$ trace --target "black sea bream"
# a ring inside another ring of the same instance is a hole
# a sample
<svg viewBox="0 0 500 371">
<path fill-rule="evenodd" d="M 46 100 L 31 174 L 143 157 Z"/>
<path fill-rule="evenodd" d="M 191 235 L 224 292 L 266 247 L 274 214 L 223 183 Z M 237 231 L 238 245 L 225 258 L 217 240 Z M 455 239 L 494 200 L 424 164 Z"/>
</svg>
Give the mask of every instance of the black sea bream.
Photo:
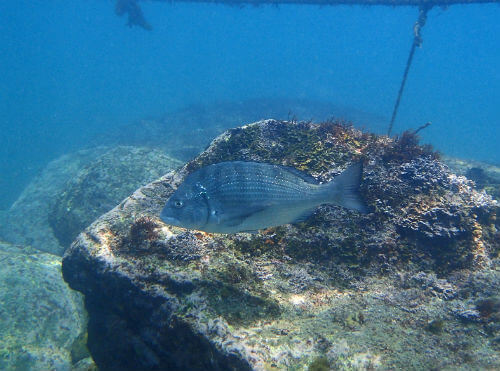
<svg viewBox="0 0 500 371">
<path fill-rule="evenodd" d="M 218 163 L 200 169 L 187 176 L 167 202 L 160 216 L 165 223 L 176 226 L 216 233 L 232 233 L 257 230 L 305 220 L 321 204 L 329 203 L 338 205 L 361 212 L 367 212 L 358 190 L 362 173 L 362 162 L 356 163 L 326 184 L 319 184 L 311 177 L 295 169 L 282 166 L 264 163 L 235 161 Z"/>
</svg>

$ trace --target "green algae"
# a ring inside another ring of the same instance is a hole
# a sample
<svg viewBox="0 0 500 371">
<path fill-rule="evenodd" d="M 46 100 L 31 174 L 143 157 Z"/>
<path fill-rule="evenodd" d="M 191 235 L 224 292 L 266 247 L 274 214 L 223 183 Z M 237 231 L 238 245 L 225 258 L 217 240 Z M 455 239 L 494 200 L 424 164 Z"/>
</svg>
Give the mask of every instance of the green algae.
<svg viewBox="0 0 500 371">
<path fill-rule="evenodd" d="M 309 371 L 328 371 L 332 368 L 331 367 L 329 360 L 325 357 L 324 356 L 320 356 L 320 357 L 315 358 L 309 365 L 307 369 Z"/>
<path fill-rule="evenodd" d="M 75 364 L 84 359 L 90 356 L 89 351 L 87 347 L 87 342 L 88 336 L 87 331 L 83 331 L 73 342 L 70 353 L 71 359 L 72 364 Z"/>
<path fill-rule="evenodd" d="M 495 295 L 487 297 L 480 300 L 476 303 L 476 307 L 482 317 L 487 320 L 498 323 L 500 323 L 500 296 Z"/>
<path fill-rule="evenodd" d="M 216 316 L 220 316 L 226 320 L 228 324 L 236 327 L 243 326 L 250 326 L 261 320 L 271 320 L 280 316 L 281 312 L 281 308 L 275 300 L 250 294 L 241 290 L 236 289 L 232 286 L 223 284 L 218 284 L 210 283 L 204 293 L 210 305 L 210 309 L 213 310 Z"/>
<path fill-rule="evenodd" d="M 349 329 L 354 329 L 358 327 L 363 324 L 364 324 L 365 320 L 363 313 L 361 311 L 357 311 L 357 312 L 350 313 L 346 318 L 344 323 L 346 327 L 351 328 Z"/>
<path fill-rule="evenodd" d="M 435 335 L 437 335 L 441 334 L 444 328 L 444 321 L 441 319 L 436 319 L 431 321 L 426 325 L 425 329 L 431 333 Z"/>
</svg>

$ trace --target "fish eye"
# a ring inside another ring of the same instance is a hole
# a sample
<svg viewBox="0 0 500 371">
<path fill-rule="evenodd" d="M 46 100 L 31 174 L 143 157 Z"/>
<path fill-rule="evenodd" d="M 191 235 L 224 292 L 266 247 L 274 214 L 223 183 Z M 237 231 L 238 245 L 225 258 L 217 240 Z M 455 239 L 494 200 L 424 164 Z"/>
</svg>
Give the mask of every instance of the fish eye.
<svg viewBox="0 0 500 371">
<path fill-rule="evenodd" d="M 177 200 L 174 202 L 174 206 L 177 208 L 179 208 L 183 207 L 184 204 L 183 201 L 179 200 Z"/>
</svg>

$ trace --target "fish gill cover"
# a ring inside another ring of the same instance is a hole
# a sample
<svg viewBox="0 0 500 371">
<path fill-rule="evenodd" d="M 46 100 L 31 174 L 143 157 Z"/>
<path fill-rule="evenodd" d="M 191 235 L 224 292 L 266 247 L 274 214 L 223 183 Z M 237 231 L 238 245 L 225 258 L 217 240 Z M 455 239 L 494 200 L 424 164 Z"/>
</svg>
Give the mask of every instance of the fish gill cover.
<svg viewBox="0 0 500 371">
<path fill-rule="evenodd" d="M 309 123 L 268 120 L 229 130 L 215 139 L 203 153 L 180 169 L 141 188 L 81 233 L 63 257 L 63 275 L 71 287 L 84 293 L 89 313 L 88 346 L 98 366 L 103 369 L 195 370 L 341 368 L 426 369 L 466 364 L 472 368 L 499 367 L 500 361 L 497 350 L 499 333 L 495 296 L 498 279 L 498 203 L 485 193 L 475 191 L 471 182 L 450 172 L 431 148 L 419 146 L 414 133 L 407 133 L 396 139 L 364 133 L 342 122 Z M 211 234 L 166 225 L 158 218 L 162 207 L 187 174 L 213 163 L 239 160 L 271 163 L 294 167 L 326 183 L 356 160 L 365 162 L 362 195 L 373 213 L 362 214 L 332 205 L 323 205 L 306 222 L 267 229 L 258 234 Z M 450 347 L 466 350 L 450 352 Z"/>
</svg>

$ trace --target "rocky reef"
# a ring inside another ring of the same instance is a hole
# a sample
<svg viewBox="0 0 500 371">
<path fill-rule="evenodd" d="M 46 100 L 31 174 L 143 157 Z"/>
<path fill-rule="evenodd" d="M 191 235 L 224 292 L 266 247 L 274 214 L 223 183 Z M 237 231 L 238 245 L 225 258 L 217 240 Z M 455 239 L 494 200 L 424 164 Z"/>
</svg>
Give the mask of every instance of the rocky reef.
<svg viewBox="0 0 500 371">
<path fill-rule="evenodd" d="M 181 163 L 165 155 L 162 151 L 140 147 L 121 146 L 113 148 L 102 146 L 65 155 L 51 162 L 29 185 L 10 209 L 0 214 L 0 370 L 96 370 L 95 365 L 87 349 L 87 318 L 83 305 L 83 295 L 71 290 L 61 277 L 61 255 L 71 239 L 99 216 L 112 208 L 138 187 L 151 181 Z M 74 233 L 68 238 L 65 233 Z"/>
<path fill-rule="evenodd" d="M 460 159 L 447 156 L 443 156 L 443 162 L 448 165 L 451 170 L 456 174 L 466 176 L 468 179 L 473 180 L 477 188 L 481 190 L 483 189 L 494 198 L 500 201 L 500 167 L 495 165 L 477 161 Z"/>
<path fill-rule="evenodd" d="M 485 193 L 476 191 L 472 182 L 449 171 L 432 149 L 418 145 L 416 136 L 408 132 L 395 139 L 364 133 L 338 121 L 319 124 L 268 120 L 226 131 L 201 154 L 176 172 L 171 172 L 141 188 L 80 233 L 63 258 L 63 276 L 71 287 L 82 292 L 89 315 L 88 347 L 100 370 L 211 370 L 444 369 L 492 369 L 500 367 L 499 258 L 498 203 Z M 271 228 L 256 234 L 219 235 L 163 225 L 158 216 L 165 202 L 187 174 L 208 164 L 234 160 L 262 161 L 295 167 L 322 181 L 329 181 L 355 160 L 365 162 L 362 192 L 371 212 L 365 215 L 330 205 L 321 206 L 309 219 L 302 223 Z"/>
<path fill-rule="evenodd" d="M 61 278 L 61 258 L 30 248 L 0 242 L 0 370 L 91 370 L 93 364 L 85 344 L 87 318 L 83 306 L 83 298 L 81 294 L 71 290 Z M 90 365 L 84 368 L 84 364 Z"/>
</svg>

